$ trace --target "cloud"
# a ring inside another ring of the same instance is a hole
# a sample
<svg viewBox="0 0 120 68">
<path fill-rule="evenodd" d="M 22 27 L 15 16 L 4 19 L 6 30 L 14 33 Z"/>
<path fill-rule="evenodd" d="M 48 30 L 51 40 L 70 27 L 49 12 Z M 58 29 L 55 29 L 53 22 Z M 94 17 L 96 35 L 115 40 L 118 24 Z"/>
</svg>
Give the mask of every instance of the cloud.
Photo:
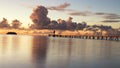
<svg viewBox="0 0 120 68">
<path fill-rule="evenodd" d="M 48 25 L 50 20 L 49 19 L 47 16 L 48 12 L 47 8 L 43 6 L 37 6 L 34 10 L 33 8 L 33 12 L 30 17 L 36 27 L 36 28 L 40 29 L 38 28 L 42 28 L 47 25 Z"/>
<path fill-rule="evenodd" d="M 108 14 L 103 17 L 106 19 L 120 19 L 120 15 L 114 14 Z"/>
<path fill-rule="evenodd" d="M 93 13 L 89 11 L 79 12 L 81 11 L 77 12 L 79 11 L 75 11 L 68 13 L 69 15 L 78 16 L 88 16 L 92 14 Z"/>
<path fill-rule="evenodd" d="M 113 13 L 109 13 L 101 12 L 97 12 L 85 11 L 76 11 L 74 10 L 68 13 L 69 15 L 78 16 L 92 16 L 96 15 L 101 17 L 105 19 L 120 19 L 120 15 Z"/>
<path fill-rule="evenodd" d="M 66 9 L 69 5 L 70 7 L 70 3 L 64 3 L 62 4 L 57 6 L 47 7 L 47 9 L 51 10 L 62 11 L 69 10 L 71 9 Z"/>
<path fill-rule="evenodd" d="M 65 3 L 63 4 L 62 4 L 56 7 L 62 9 L 69 7 L 67 6 L 71 6 L 70 5 L 69 3 Z"/>
<path fill-rule="evenodd" d="M 105 19 L 120 19 L 120 15 L 113 13 L 106 13 L 102 12 L 98 12 L 94 14 L 97 15 L 101 16 Z"/>
<path fill-rule="evenodd" d="M 120 22 L 120 20 L 105 20 L 100 22 L 109 23 L 116 23 Z"/>
<path fill-rule="evenodd" d="M 12 28 L 16 28 L 14 29 L 20 28 L 20 27 L 22 24 L 19 20 L 15 19 L 16 20 L 13 20 L 11 24 L 12 24 Z"/>
<path fill-rule="evenodd" d="M 102 12 L 99 12 L 95 13 L 95 15 L 105 15 L 107 14 Z"/>
<path fill-rule="evenodd" d="M 107 23 L 119 23 L 120 21 L 120 15 L 113 13 L 108 13 L 100 12 L 96 12 L 98 13 L 94 13 L 94 15 L 102 16 L 103 19 L 106 19 L 100 22 Z"/>
<path fill-rule="evenodd" d="M 8 20 L 6 18 L 2 18 L 4 19 L 0 22 L 0 28 L 9 28 L 11 26 L 8 24 Z"/>
</svg>

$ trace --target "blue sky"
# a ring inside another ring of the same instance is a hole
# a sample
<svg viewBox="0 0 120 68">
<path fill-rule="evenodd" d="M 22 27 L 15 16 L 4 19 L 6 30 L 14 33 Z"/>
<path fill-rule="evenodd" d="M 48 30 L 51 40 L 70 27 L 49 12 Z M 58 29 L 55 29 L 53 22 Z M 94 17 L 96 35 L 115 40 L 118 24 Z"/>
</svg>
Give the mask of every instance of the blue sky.
<svg viewBox="0 0 120 68">
<path fill-rule="evenodd" d="M 83 21 L 87 22 L 88 25 L 94 25 L 92 24 L 102 25 L 100 24 L 105 25 L 109 25 L 115 28 L 116 28 L 120 27 L 120 10 L 119 8 L 120 4 L 120 0 L 8 0 L 10 1 L 6 0 L 0 0 L 0 6 L 1 4 L 0 9 L 1 9 L 0 12 L 0 19 L 1 21 L 3 17 L 7 18 L 9 22 L 10 22 L 15 19 L 16 19 L 20 20 L 23 24 L 25 27 L 28 23 L 32 23 L 32 22 L 29 17 L 31 15 L 33 8 L 39 5 L 45 6 L 47 9 L 47 7 L 51 8 L 49 7 L 54 7 L 58 8 L 58 6 L 62 6 L 67 4 L 71 4 L 63 8 L 64 9 L 66 10 L 64 11 L 60 11 L 55 9 L 51 10 L 49 10 L 48 17 L 52 20 L 56 20 L 60 18 L 65 20 L 69 17 L 73 17 L 73 21 L 77 22 L 81 22 Z M 98 13 L 103 13 L 101 14 L 96 14 Z M 73 11 L 70 11 L 71 10 Z"/>
</svg>

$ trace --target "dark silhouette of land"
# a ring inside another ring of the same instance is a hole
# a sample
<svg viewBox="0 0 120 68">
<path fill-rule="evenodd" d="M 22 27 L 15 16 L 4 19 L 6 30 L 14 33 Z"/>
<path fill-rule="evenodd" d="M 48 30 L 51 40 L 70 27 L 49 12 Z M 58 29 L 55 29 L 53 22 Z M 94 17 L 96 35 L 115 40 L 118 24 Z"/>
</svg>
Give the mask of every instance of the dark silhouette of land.
<svg viewBox="0 0 120 68">
<path fill-rule="evenodd" d="M 10 35 L 17 35 L 17 33 L 15 32 L 8 32 L 5 34 Z"/>
</svg>

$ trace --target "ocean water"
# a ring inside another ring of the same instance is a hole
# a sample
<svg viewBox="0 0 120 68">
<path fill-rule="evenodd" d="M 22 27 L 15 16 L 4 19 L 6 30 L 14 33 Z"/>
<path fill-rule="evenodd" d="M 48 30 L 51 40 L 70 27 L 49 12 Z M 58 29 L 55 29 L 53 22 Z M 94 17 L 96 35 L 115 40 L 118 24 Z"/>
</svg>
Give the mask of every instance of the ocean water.
<svg viewBox="0 0 120 68">
<path fill-rule="evenodd" d="M 120 41 L 115 41 L 97 40 L 91 40 L 71 38 L 62 38 L 54 37 L 36 36 L 18 35 L 0 35 L 0 68 L 120 68 Z"/>
</svg>

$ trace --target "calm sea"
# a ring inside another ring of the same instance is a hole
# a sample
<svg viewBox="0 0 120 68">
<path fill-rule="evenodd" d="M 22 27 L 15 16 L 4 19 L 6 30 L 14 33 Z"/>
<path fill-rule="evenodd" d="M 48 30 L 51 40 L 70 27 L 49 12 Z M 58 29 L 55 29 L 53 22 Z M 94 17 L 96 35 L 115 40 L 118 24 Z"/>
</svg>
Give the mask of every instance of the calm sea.
<svg viewBox="0 0 120 68">
<path fill-rule="evenodd" d="M 0 68 L 120 68 L 120 41 L 114 41 L 96 40 L 86 40 L 82 39 L 66 38 L 48 37 L 40 36 L 36 36 L 18 35 L 0 35 Z"/>
</svg>

